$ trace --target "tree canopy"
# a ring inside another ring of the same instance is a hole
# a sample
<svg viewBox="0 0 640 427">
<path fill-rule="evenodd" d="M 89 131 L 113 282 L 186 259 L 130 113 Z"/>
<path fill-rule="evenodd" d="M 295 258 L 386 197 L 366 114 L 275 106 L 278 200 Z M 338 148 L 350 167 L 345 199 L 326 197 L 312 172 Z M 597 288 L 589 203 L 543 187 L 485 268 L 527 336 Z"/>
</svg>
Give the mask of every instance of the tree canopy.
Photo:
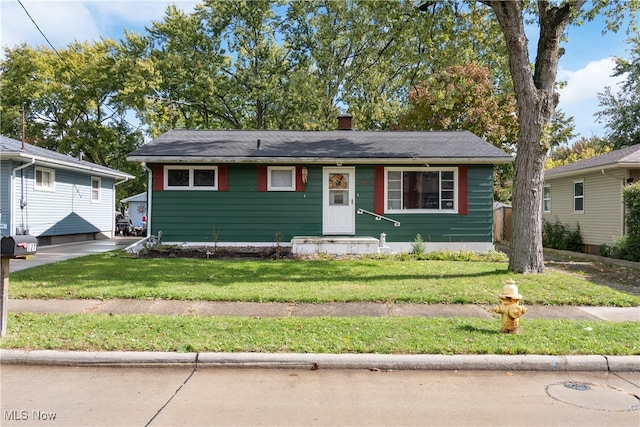
<svg viewBox="0 0 640 427">
<path fill-rule="evenodd" d="M 607 87 L 604 93 L 599 94 L 599 105 L 604 108 L 597 113 L 597 118 L 607 126 L 607 138 L 614 149 L 620 148 L 640 143 L 640 34 L 629 39 L 630 53 L 630 59 L 617 58 L 614 76 L 625 76 L 625 80 L 618 92 L 614 93 L 612 87 Z"/>
</svg>

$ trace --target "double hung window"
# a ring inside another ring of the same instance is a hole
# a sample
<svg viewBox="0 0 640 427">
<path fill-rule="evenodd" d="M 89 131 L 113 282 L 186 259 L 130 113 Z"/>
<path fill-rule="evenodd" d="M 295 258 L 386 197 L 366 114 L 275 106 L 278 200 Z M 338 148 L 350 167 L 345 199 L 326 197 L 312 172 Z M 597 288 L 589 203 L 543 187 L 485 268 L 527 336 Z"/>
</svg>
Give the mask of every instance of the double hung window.
<svg viewBox="0 0 640 427">
<path fill-rule="evenodd" d="M 35 168 L 35 184 L 34 186 L 35 190 L 46 191 L 55 191 L 55 171 L 51 169 L 39 168 Z"/>
<path fill-rule="evenodd" d="M 549 184 L 543 186 L 543 212 L 546 213 L 550 213 L 551 211 L 551 185 L 547 185 Z"/>
<path fill-rule="evenodd" d="M 574 213 L 584 213 L 584 181 L 580 181 L 574 181 L 573 185 L 574 189 Z"/>
<path fill-rule="evenodd" d="M 92 177 L 91 180 L 91 201 L 92 203 L 96 203 L 100 202 L 101 198 L 101 178 L 97 177 Z"/>
</svg>

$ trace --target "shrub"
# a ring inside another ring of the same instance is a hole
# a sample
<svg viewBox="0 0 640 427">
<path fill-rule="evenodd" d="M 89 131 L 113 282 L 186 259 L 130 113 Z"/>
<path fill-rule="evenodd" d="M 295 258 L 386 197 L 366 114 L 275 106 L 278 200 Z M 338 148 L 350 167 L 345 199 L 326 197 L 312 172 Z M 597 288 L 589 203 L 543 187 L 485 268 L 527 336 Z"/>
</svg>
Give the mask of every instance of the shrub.
<svg viewBox="0 0 640 427">
<path fill-rule="evenodd" d="M 411 245 L 412 245 L 412 253 L 416 255 L 419 255 L 424 253 L 426 249 L 426 246 L 422 237 L 420 234 L 416 234 L 414 240 Z"/>
<path fill-rule="evenodd" d="M 621 250 L 621 256 L 625 259 L 633 261 L 640 261 L 640 182 L 626 187 L 623 192 L 623 198 L 626 210 L 626 220 L 627 232 L 624 250 Z"/>
<path fill-rule="evenodd" d="M 543 234 L 542 236 L 543 246 L 549 248 L 578 252 L 582 252 L 583 244 L 580 232 L 580 227 L 577 222 L 574 229 L 569 228 L 556 219 L 556 222 L 550 222 L 546 220 L 543 220 Z"/>
</svg>

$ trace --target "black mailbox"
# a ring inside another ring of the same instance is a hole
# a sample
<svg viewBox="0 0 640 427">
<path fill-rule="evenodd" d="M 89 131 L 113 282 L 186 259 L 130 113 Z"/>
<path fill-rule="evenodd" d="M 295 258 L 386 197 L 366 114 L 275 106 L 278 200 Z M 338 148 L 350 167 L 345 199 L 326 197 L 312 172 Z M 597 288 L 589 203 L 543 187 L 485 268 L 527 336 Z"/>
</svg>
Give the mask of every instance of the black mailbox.
<svg viewBox="0 0 640 427">
<path fill-rule="evenodd" d="M 6 236 L 1 239 L 1 256 L 6 257 L 17 258 L 24 257 L 35 254 L 37 249 L 37 240 L 34 236 L 28 235 L 17 235 L 13 236 Z"/>
</svg>

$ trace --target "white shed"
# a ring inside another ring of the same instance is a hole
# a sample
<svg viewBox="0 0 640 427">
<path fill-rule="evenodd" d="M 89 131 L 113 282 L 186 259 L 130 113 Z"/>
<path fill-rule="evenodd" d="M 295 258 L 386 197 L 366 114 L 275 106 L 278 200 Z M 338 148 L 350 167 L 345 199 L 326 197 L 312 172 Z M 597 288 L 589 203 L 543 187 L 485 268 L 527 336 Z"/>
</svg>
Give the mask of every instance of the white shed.
<svg viewBox="0 0 640 427">
<path fill-rule="evenodd" d="M 124 216 L 130 218 L 131 222 L 134 227 L 141 227 L 143 223 L 147 221 L 147 194 L 148 193 L 145 192 L 120 200 L 121 205 L 124 205 L 125 209 Z"/>
</svg>

